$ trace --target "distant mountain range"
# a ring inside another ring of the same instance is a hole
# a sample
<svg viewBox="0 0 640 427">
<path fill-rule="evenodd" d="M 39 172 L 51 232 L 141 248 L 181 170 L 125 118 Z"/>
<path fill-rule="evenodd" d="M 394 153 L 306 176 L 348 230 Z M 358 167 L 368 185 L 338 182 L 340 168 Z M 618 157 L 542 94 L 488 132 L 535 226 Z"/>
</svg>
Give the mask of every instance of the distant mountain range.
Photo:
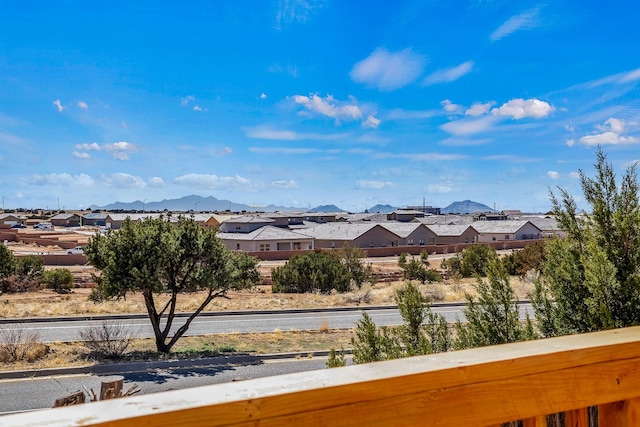
<svg viewBox="0 0 640 427">
<path fill-rule="evenodd" d="M 103 206 L 91 205 L 90 209 L 112 211 L 122 210 L 127 211 L 162 211 L 167 210 L 173 212 L 206 211 L 257 212 L 293 212 L 297 211 L 320 212 L 342 212 L 343 210 L 334 205 L 322 205 L 309 209 L 273 205 L 263 206 L 252 206 L 216 198 L 212 196 L 204 197 L 196 195 L 189 195 L 181 198 L 147 202 L 138 200 L 133 202 L 116 202 Z M 440 211 L 444 213 L 455 213 L 462 214 L 478 212 L 493 212 L 492 208 L 480 203 L 466 200 L 454 202 Z M 378 204 L 367 209 L 371 213 L 388 213 L 398 209 L 388 204 Z"/>
<path fill-rule="evenodd" d="M 371 207 L 366 210 L 370 213 L 389 213 L 395 211 L 397 208 L 387 204 L 381 205 L 383 204 L 378 204 L 374 206 Z"/>
<path fill-rule="evenodd" d="M 160 201 L 156 201 L 146 202 L 138 200 L 133 202 L 117 202 L 102 206 L 91 205 L 90 207 L 93 211 L 97 209 L 111 211 L 117 210 L 136 211 L 162 211 L 167 210 L 173 212 L 204 211 L 212 211 L 225 212 L 223 211 L 240 212 L 244 211 L 251 212 L 300 211 L 300 208 L 288 207 L 272 205 L 264 206 L 252 206 L 234 202 L 227 200 L 221 200 L 212 196 L 204 197 L 196 195 L 191 195 L 176 199 L 167 199 Z"/>
<path fill-rule="evenodd" d="M 341 209 L 334 205 L 321 205 L 308 210 L 308 212 L 315 212 L 313 213 L 322 212 L 342 212 L 342 209 Z"/>
<path fill-rule="evenodd" d="M 480 203 L 468 200 L 458 201 L 452 203 L 448 206 L 441 209 L 441 214 L 467 214 L 479 212 L 492 212 L 495 210 L 487 206 Z"/>
</svg>

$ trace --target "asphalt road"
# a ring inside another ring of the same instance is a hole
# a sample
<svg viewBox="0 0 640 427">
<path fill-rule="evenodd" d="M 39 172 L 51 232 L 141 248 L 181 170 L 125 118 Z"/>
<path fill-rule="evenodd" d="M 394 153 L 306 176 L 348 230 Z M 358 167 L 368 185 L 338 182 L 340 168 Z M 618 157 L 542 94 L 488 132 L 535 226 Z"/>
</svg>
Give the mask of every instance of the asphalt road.
<svg viewBox="0 0 640 427">
<path fill-rule="evenodd" d="M 141 395 L 179 389 L 193 388 L 201 386 L 265 377 L 322 369 L 326 368 L 326 358 L 300 359 L 291 359 L 262 362 L 258 360 L 240 365 L 232 363 L 216 364 L 205 366 L 191 366 L 187 368 L 147 370 L 107 376 L 83 375 L 64 376 L 17 380 L 0 380 L 0 415 L 19 412 L 50 408 L 56 399 L 65 397 L 77 391 L 93 389 L 98 395 L 101 381 L 110 381 L 123 377 L 125 382 L 124 387 L 125 391 L 135 384 L 140 390 Z M 198 389 L 193 389 L 193 393 L 198 393 Z M 0 416 L 0 426 L 4 425 Z"/>
<path fill-rule="evenodd" d="M 300 330 L 316 330 L 327 327 L 331 329 L 346 329 L 355 327 L 362 315 L 362 311 L 366 311 L 379 326 L 397 325 L 403 323 L 397 308 L 388 309 L 335 311 L 319 311 L 313 310 L 291 313 L 284 313 L 276 311 L 266 314 L 254 314 L 249 312 L 244 314 L 229 314 L 201 315 L 193 321 L 186 335 L 194 336 L 211 334 L 232 333 L 265 332 Z M 105 320 L 52 320 L 20 323 L 20 328 L 28 332 L 37 331 L 42 342 L 67 342 L 80 340 L 79 332 L 89 327 L 101 325 Z M 139 316 L 133 318 L 117 320 L 127 326 L 136 337 L 143 338 L 150 338 L 154 336 L 148 318 Z M 458 318 L 464 321 L 463 305 L 450 305 L 442 306 L 434 305 L 433 311 L 444 315 L 448 322 L 455 322 Z M 531 304 L 520 304 L 523 319 L 527 310 L 532 313 Z M 178 318 L 174 322 L 174 328 L 179 327 L 185 319 Z"/>
</svg>

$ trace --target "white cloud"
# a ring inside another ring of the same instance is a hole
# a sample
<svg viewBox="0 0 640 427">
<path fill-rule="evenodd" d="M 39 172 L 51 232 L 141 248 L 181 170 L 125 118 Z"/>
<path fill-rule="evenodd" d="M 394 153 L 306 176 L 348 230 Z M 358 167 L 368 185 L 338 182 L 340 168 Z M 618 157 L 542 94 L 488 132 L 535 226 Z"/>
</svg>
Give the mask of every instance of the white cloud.
<svg viewBox="0 0 640 427">
<path fill-rule="evenodd" d="M 287 130 L 280 130 L 260 126 L 258 127 L 251 127 L 243 128 L 243 130 L 248 137 L 255 139 L 278 140 L 335 140 L 345 138 L 351 135 L 348 133 L 327 134 L 307 133 L 303 133 Z"/>
<path fill-rule="evenodd" d="M 166 186 L 164 180 L 160 177 L 153 177 L 148 180 L 148 186 L 158 188 Z"/>
<path fill-rule="evenodd" d="M 304 24 L 314 12 L 322 8 L 326 2 L 326 0 L 280 0 L 278 6 L 275 19 L 276 29 L 281 30 L 289 28 L 293 23 Z"/>
<path fill-rule="evenodd" d="M 445 182 L 433 184 L 428 184 L 427 189 L 428 193 L 443 194 L 449 193 L 454 190 L 453 185 L 454 184 L 450 181 L 445 181 Z"/>
<path fill-rule="evenodd" d="M 394 185 L 393 182 L 385 181 L 363 180 L 358 180 L 356 183 L 356 187 L 362 189 L 380 189 L 392 187 Z"/>
<path fill-rule="evenodd" d="M 335 100 L 332 95 L 327 95 L 324 99 L 316 94 L 311 94 L 310 96 L 296 95 L 292 96 L 295 103 L 303 106 L 310 113 L 318 114 L 332 118 L 338 122 L 342 120 L 350 121 L 355 120 L 360 120 L 362 117 L 362 112 L 358 106 L 353 104 L 348 104 Z"/>
<path fill-rule="evenodd" d="M 366 119 L 362 122 L 362 126 L 365 128 L 377 129 L 381 123 L 381 120 L 377 118 L 372 115 L 368 115 Z"/>
<path fill-rule="evenodd" d="M 529 117 L 536 118 L 541 118 L 546 116 L 555 111 L 555 108 L 546 102 L 536 99 L 526 99 L 528 100 L 520 98 L 511 100 L 500 107 L 492 109 L 492 113 L 496 116 L 506 116 L 516 120 Z"/>
<path fill-rule="evenodd" d="M 197 105 L 196 104 L 193 108 L 193 111 L 203 111 L 201 107 Z"/>
<path fill-rule="evenodd" d="M 94 150 L 98 151 L 100 148 L 99 144 L 98 144 L 94 142 L 90 144 L 85 143 L 81 144 L 76 144 L 75 146 L 76 150 L 83 150 L 87 151 Z"/>
<path fill-rule="evenodd" d="M 606 131 L 611 131 L 617 133 L 623 133 L 625 129 L 625 122 L 622 120 L 614 118 L 610 118 L 606 120 L 604 125 L 597 126 L 599 130 Z"/>
<path fill-rule="evenodd" d="M 595 126 L 595 127 L 602 132 L 584 136 L 579 141 L 588 146 L 603 145 L 607 145 L 630 144 L 639 143 L 640 139 L 633 136 L 628 136 L 622 135 L 626 130 L 629 125 L 636 126 L 636 122 L 626 122 L 622 120 L 614 118 L 610 118 L 602 125 Z"/>
<path fill-rule="evenodd" d="M 83 101 L 78 101 L 77 104 L 78 107 L 82 109 L 87 109 L 88 107 L 87 103 Z"/>
<path fill-rule="evenodd" d="M 575 139 L 569 139 L 566 141 L 566 145 L 569 147 L 571 147 L 575 145 Z"/>
<path fill-rule="evenodd" d="M 580 173 L 578 172 L 571 172 L 570 174 L 569 172 L 569 177 L 575 179 L 579 179 L 580 177 Z"/>
<path fill-rule="evenodd" d="M 275 180 L 270 182 L 271 186 L 278 188 L 283 188 L 287 189 L 292 188 L 296 188 L 298 187 L 297 183 L 293 180 Z"/>
<path fill-rule="evenodd" d="M 211 152 L 213 155 L 218 156 L 222 156 L 230 154 L 233 152 L 232 148 L 231 148 L 227 146 L 220 149 L 212 149 Z"/>
<path fill-rule="evenodd" d="M 194 95 L 188 95 L 188 96 L 181 98 L 181 106 L 186 106 L 191 102 L 195 101 L 195 99 L 196 99 Z"/>
<path fill-rule="evenodd" d="M 73 156 L 79 159 L 87 159 L 91 157 L 88 153 L 84 152 L 73 151 L 72 154 Z"/>
<path fill-rule="evenodd" d="M 442 101 L 441 100 L 440 104 L 447 113 L 454 114 L 460 114 L 463 109 L 462 105 L 452 103 L 449 99 L 446 99 Z"/>
<path fill-rule="evenodd" d="M 491 108 L 495 103 L 493 102 L 489 102 L 485 103 L 474 103 L 470 108 L 465 111 L 465 116 L 470 116 L 475 117 L 483 115 L 489 112 Z"/>
<path fill-rule="evenodd" d="M 58 110 L 58 112 L 62 112 L 65 108 L 61 103 L 59 99 L 58 99 L 54 101 L 53 100 L 53 104 Z"/>
<path fill-rule="evenodd" d="M 538 17 L 539 13 L 539 8 L 535 8 L 523 12 L 510 18 L 494 31 L 489 37 L 491 41 L 497 41 L 517 31 L 530 29 L 538 27 L 540 24 Z"/>
<path fill-rule="evenodd" d="M 546 173 L 547 177 L 548 177 L 555 180 L 556 178 L 557 180 L 560 176 L 559 172 L 550 170 Z"/>
<path fill-rule="evenodd" d="M 423 85 L 431 85 L 441 83 L 448 83 L 457 80 L 467 74 L 471 71 L 474 65 L 474 61 L 468 61 L 456 66 L 438 70 L 434 72 L 428 76 L 422 81 Z"/>
<path fill-rule="evenodd" d="M 101 180 L 111 187 L 122 188 L 140 189 L 146 187 L 144 180 L 138 176 L 136 176 L 126 173 L 115 173 L 111 174 L 104 174 L 100 176 Z"/>
<path fill-rule="evenodd" d="M 212 174 L 189 174 L 175 178 L 174 183 L 191 187 L 203 187 L 212 189 L 225 188 L 238 188 L 247 189 L 250 184 L 250 180 L 246 178 L 237 175 L 233 176 L 219 176 Z"/>
<path fill-rule="evenodd" d="M 266 99 L 267 97 L 268 96 L 264 93 L 261 93 L 260 98 L 261 99 Z"/>
<path fill-rule="evenodd" d="M 134 144 L 125 141 L 121 141 L 111 144 L 105 144 L 101 147 L 106 151 L 112 153 L 112 158 L 119 160 L 129 160 L 129 153 L 139 152 L 139 148 Z"/>
<path fill-rule="evenodd" d="M 351 79 L 355 82 L 362 83 L 378 89 L 382 91 L 390 91 L 401 88 L 413 82 L 420 76 L 427 61 L 424 56 L 414 53 L 410 48 L 399 52 L 390 52 L 383 48 L 379 48 L 372 53 L 369 57 L 355 64 L 350 73 Z"/>
<path fill-rule="evenodd" d="M 59 174 L 54 173 L 50 174 L 46 174 L 42 175 L 38 174 L 34 174 L 29 182 L 29 183 L 37 185 L 59 185 L 89 187 L 94 184 L 94 180 L 89 175 L 83 174 L 72 175 L 67 173 L 61 173 Z"/>
<path fill-rule="evenodd" d="M 638 139 L 631 136 L 626 137 L 614 132 L 609 131 L 598 134 L 588 135 L 581 138 L 580 137 L 580 141 L 587 146 L 604 145 L 633 144 L 638 142 Z"/>
<path fill-rule="evenodd" d="M 582 86 L 585 86 L 589 88 L 593 88 L 601 86 L 607 84 L 622 84 L 631 83 L 640 80 L 640 68 L 637 69 L 612 75 L 576 86 L 578 88 Z"/>
<path fill-rule="evenodd" d="M 471 135 L 486 132 L 491 129 L 496 122 L 496 118 L 492 116 L 485 116 L 480 118 L 466 118 L 449 122 L 440 126 L 441 129 L 453 135 L 460 136 Z"/>
</svg>

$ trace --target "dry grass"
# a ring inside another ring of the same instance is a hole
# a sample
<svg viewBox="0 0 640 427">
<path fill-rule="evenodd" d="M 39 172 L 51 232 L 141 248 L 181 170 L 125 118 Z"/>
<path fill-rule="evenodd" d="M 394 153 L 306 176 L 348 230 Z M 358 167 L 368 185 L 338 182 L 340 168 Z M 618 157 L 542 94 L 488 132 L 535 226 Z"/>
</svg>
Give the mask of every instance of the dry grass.
<svg viewBox="0 0 640 427">
<path fill-rule="evenodd" d="M 152 360 L 160 358 L 187 358 L 212 356 L 217 354 L 230 352 L 259 354 L 327 350 L 332 347 L 336 348 L 349 347 L 353 330 L 331 330 L 327 331 L 298 331 L 242 334 L 236 333 L 181 338 L 174 347 L 173 352 L 169 355 L 159 355 L 155 350 L 155 345 L 153 339 L 134 339 L 127 356 L 119 361 L 133 361 Z M 114 361 L 95 359 L 88 348 L 81 343 L 55 343 L 49 344 L 49 352 L 41 358 L 31 362 L 22 361 L 11 363 L 4 363 L 0 371 L 29 370 L 89 365 L 100 363 L 109 363 Z"/>
<path fill-rule="evenodd" d="M 271 310 L 295 308 L 314 308 L 325 307 L 381 305 L 394 304 L 395 291 L 405 285 L 403 281 L 376 283 L 367 291 L 367 297 L 363 299 L 360 291 L 343 294 L 324 295 L 320 294 L 273 294 L 269 286 L 260 286 L 252 291 L 231 292 L 228 299 L 215 299 L 205 310 L 215 311 L 238 310 Z M 90 289 L 81 288 L 74 290 L 73 294 L 59 295 L 47 289 L 32 293 L 0 295 L 0 318 L 49 317 L 69 315 L 146 313 L 144 302 L 140 294 L 131 293 L 125 300 L 94 303 L 88 300 Z M 449 279 L 441 283 L 433 283 L 418 286 L 422 292 L 430 298 L 431 302 L 463 302 L 465 293 L 475 294 L 473 277 L 464 279 Z M 186 312 L 196 310 L 203 298 L 201 293 L 181 295 L 178 299 L 178 311 Z M 524 299 L 533 289 L 533 284 L 530 279 L 523 280 L 517 277 L 511 277 L 511 283 L 519 298 Z M 167 297 L 160 296 L 157 300 L 159 305 L 166 301 Z"/>
</svg>

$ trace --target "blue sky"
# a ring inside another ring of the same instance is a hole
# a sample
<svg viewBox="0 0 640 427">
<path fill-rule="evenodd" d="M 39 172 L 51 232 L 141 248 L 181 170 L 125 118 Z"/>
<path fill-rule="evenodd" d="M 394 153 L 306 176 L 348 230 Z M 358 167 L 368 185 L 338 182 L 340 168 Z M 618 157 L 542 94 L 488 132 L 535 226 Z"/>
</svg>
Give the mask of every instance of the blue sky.
<svg viewBox="0 0 640 427">
<path fill-rule="evenodd" d="M 595 148 L 600 144 L 620 174 L 640 156 L 640 25 L 640 5 L 632 1 L 564 1 L 542 2 L 490 0 L 450 1 L 234 1 L 146 2 L 1 2 L 0 9 L 0 190 L 6 208 L 59 207 L 74 209 L 118 201 L 159 200 L 195 194 L 259 206 L 271 203 L 304 208 L 331 203 L 356 212 L 381 202 L 401 206 L 422 204 L 444 207 L 454 201 L 469 199 L 502 209 L 549 210 L 548 188 L 565 187 L 581 202 L 578 170 L 591 174 Z"/>
</svg>

